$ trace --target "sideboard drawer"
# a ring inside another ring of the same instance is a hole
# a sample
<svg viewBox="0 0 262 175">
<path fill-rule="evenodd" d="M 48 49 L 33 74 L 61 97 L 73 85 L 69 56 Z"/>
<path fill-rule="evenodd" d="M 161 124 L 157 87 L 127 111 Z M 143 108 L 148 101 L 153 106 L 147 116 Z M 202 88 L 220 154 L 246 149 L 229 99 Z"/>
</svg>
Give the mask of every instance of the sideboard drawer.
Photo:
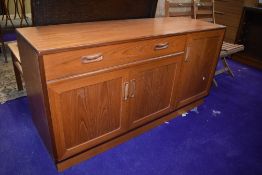
<svg viewBox="0 0 262 175">
<path fill-rule="evenodd" d="M 46 80 L 51 80 L 90 72 L 111 67 L 119 65 L 127 64 L 132 62 L 146 59 L 156 57 L 162 56 L 178 52 L 184 51 L 186 39 L 184 35 L 180 36 L 175 36 L 155 39 L 132 42 L 114 45 L 96 47 L 92 48 L 88 48 L 79 50 L 69 51 L 53 54 L 43 56 L 43 60 L 44 64 Z"/>
</svg>

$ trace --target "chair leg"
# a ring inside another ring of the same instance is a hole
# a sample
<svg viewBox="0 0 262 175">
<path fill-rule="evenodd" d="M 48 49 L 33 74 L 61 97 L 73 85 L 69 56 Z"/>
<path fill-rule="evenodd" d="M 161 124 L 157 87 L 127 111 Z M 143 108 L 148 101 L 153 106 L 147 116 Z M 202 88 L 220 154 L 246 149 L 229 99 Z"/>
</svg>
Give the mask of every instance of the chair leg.
<svg viewBox="0 0 262 175">
<path fill-rule="evenodd" d="M 2 16 L 2 22 L 4 19 L 4 17 L 6 13 L 5 7 L 5 3 L 2 1 L 0 2 L 1 6 Z"/>
<path fill-rule="evenodd" d="M 29 25 L 29 24 L 27 20 L 25 9 L 25 0 L 18 0 L 20 4 L 21 8 L 21 14 L 20 27 L 24 26 L 23 25 L 23 20 L 25 20 L 26 24 Z"/>
<path fill-rule="evenodd" d="M 8 62 L 7 58 L 5 45 L 3 41 L 1 41 L 2 49 L 2 50 L 4 57 L 4 62 L 7 63 Z"/>
<path fill-rule="evenodd" d="M 8 2 L 5 2 L 4 6 L 5 4 L 5 11 L 6 15 L 5 13 L 6 18 L 5 23 L 5 27 L 7 27 L 7 24 L 9 20 L 13 28 L 14 26 L 13 22 L 10 16 L 9 7 L 9 0 L 6 1 Z"/>
<path fill-rule="evenodd" d="M 14 19 L 16 19 L 16 16 L 17 14 L 20 19 L 21 17 L 19 11 L 18 4 L 18 0 L 14 0 L 15 8 L 14 6 L 15 12 L 14 11 L 15 15 L 14 13 Z"/>
<path fill-rule="evenodd" d="M 15 62 L 16 60 L 14 55 L 13 54 L 12 52 L 11 54 L 13 65 L 15 75 L 18 91 L 24 90 L 23 89 L 22 78 L 20 72 L 15 64 Z"/>
<path fill-rule="evenodd" d="M 218 86 L 218 84 L 216 80 L 215 79 L 214 77 L 213 79 L 213 83 L 217 88 Z"/>
<path fill-rule="evenodd" d="M 226 57 L 224 57 L 223 56 L 222 61 L 226 70 L 227 73 L 228 71 L 228 74 L 232 76 L 233 78 L 234 76 L 234 75 L 232 71 L 229 66 L 229 65 L 226 60 Z"/>
</svg>

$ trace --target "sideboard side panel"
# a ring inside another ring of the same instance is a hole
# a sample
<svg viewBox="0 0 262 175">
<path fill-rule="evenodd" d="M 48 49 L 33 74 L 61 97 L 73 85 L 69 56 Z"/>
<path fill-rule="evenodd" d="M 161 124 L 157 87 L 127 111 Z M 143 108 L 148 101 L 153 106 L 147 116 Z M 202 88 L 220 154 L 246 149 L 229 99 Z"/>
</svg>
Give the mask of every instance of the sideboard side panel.
<svg viewBox="0 0 262 175">
<path fill-rule="evenodd" d="M 45 84 L 43 82 L 41 76 L 41 70 L 38 56 L 36 52 L 26 41 L 23 37 L 18 34 L 17 37 L 19 51 L 21 59 L 23 72 L 23 76 L 25 83 L 27 94 L 28 97 L 32 115 L 32 119 L 40 135 L 50 154 L 53 159 L 55 158 L 53 146 L 50 133 L 50 129 L 49 125 L 48 118 L 47 119 L 48 114 L 46 105 L 44 88 Z"/>
</svg>

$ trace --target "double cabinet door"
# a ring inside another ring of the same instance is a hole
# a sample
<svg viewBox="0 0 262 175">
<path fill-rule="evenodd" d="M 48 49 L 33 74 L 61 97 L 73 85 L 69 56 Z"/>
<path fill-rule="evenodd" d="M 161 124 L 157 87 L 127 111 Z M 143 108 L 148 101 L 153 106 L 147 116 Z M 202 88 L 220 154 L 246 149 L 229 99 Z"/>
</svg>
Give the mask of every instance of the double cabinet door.
<svg viewBox="0 0 262 175">
<path fill-rule="evenodd" d="M 142 125 L 170 112 L 175 106 L 176 93 L 178 82 L 178 78 L 182 56 L 164 58 L 128 68 L 95 75 L 70 79 L 51 83 L 47 85 L 48 89 L 49 101 L 54 135 L 55 139 L 57 155 L 57 160 L 62 160 L 80 152 L 118 136 L 129 130 Z"/>
</svg>

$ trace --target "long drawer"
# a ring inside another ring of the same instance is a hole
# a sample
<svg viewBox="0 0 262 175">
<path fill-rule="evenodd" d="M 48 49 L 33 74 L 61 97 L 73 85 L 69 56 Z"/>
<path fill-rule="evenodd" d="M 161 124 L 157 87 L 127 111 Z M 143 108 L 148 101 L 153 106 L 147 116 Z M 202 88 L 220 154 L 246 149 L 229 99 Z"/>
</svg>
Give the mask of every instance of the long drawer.
<svg viewBox="0 0 262 175">
<path fill-rule="evenodd" d="M 43 58 L 46 80 L 52 80 L 94 71 L 111 67 L 119 65 L 126 64 L 136 61 L 147 59 L 149 58 L 162 56 L 178 52 L 184 51 L 186 42 L 186 38 L 183 34 L 182 36 L 174 36 L 155 39 L 132 42 L 120 44 L 97 47 L 64 52 L 55 54 L 45 55 Z"/>
</svg>

